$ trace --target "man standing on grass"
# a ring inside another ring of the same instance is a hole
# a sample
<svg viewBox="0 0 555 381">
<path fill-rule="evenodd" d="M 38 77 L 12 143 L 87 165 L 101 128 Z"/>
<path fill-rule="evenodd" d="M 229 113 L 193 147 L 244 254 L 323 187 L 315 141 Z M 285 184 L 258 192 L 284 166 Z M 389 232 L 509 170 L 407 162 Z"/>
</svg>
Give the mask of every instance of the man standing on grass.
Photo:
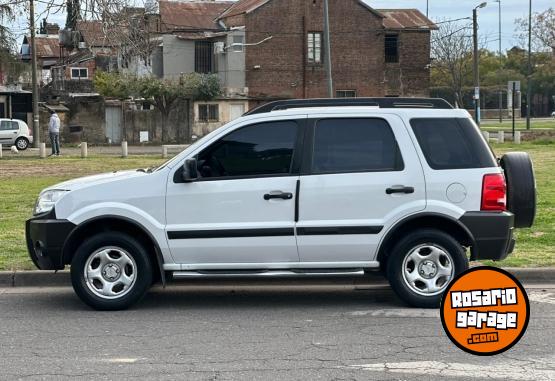
<svg viewBox="0 0 555 381">
<path fill-rule="evenodd" d="M 60 154 L 59 135 L 60 129 L 60 120 L 58 114 L 54 110 L 50 110 L 51 115 L 49 123 L 49 128 L 48 130 L 52 148 L 52 153 L 50 156 L 54 155 L 59 156 Z"/>
</svg>

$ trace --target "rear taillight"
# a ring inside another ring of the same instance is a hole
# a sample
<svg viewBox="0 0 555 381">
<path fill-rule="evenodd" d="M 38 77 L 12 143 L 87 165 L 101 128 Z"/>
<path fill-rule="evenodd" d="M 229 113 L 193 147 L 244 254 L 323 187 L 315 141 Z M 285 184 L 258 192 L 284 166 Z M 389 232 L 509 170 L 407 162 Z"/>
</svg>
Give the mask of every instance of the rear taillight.
<svg viewBox="0 0 555 381">
<path fill-rule="evenodd" d="M 481 210 L 484 211 L 506 211 L 506 182 L 503 174 L 486 174 L 483 179 L 482 193 Z"/>
</svg>

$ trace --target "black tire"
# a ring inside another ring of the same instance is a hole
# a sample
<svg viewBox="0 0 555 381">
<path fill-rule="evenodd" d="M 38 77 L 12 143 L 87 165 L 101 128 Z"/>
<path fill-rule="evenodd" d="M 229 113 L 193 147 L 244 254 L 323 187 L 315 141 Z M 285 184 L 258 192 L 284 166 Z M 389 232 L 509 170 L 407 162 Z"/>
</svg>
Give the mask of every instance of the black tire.
<svg viewBox="0 0 555 381">
<path fill-rule="evenodd" d="M 524 152 L 512 152 L 504 155 L 501 159 L 501 165 L 504 170 L 507 183 L 507 209 L 515 215 L 514 224 L 516 228 L 527 228 L 533 225 L 536 213 L 536 186 L 533 165 L 530 156 Z"/>
<path fill-rule="evenodd" d="M 82 301 L 91 307 L 97 310 L 121 310 L 126 309 L 139 301 L 145 294 L 152 285 L 153 278 L 151 261 L 147 251 L 137 240 L 123 233 L 113 232 L 104 232 L 93 236 L 85 241 L 76 251 L 71 264 L 71 278 L 73 287 L 76 293 Z M 101 249 L 111 247 L 122 250 L 134 261 L 133 266 L 134 283 L 129 287 L 121 297 L 115 297 L 111 299 L 97 295 L 92 290 L 93 285 L 89 286 L 85 274 L 88 259 Z"/>
<path fill-rule="evenodd" d="M 22 151 L 27 149 L 29 145 L 29 140 L 24 137 L 20 137 L 18 138 L 17 138 L 14 145 L 15 145 L 18 150 L 22 150 Z"/>
<path fill-rule="evenodd" d="M 401 299 L 408 304 L 414 307 L 427 308 L 435 308 L 439 307 L 444 291 L 447 287 L 448 283 L 456 276 L 464 271 L 468 268 L 468 259 L 462 246 L 450 235 L 442 231 L 434 229 L 419 229 L 408 233 L 393 247 L 387 259 L 386 275 L 392 288 Z M 430 295 L 423 295 L 415 291 L 408 283 L 403 274 L 405 270 L 403 266 L 406 257 L 414 251 L 414 249 L 426 245 L 431 245 L 442 248 L 450 257 L 450 262 L 453 269 L 453 273 L 452 277 L 445 276 L 437 279 L 441 290 L 435 291 L 440 293 Z"/>
</svg>

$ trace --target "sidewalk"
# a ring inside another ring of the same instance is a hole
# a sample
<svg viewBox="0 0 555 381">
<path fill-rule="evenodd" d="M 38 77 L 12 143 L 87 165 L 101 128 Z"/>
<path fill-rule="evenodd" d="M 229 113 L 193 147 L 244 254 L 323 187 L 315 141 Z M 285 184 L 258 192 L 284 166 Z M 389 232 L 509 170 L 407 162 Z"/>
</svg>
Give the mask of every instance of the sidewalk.
<svg viewBox="0 0 555 381">
<path fill-rule="evenodd" d="M 0 272 L 0 288 L 13 287 L 62 287 L 71 285 L 69 270 L 65 270 L 55 273 L 52 271 L 4 271 Z M 318 278 L 295 279 L 291 278 L 249 279 L 237 279 L 231 280 L 235 284 L 239 283 L 254 284 L 282 283 L 309 284 L 326 284 L 383 285 L 387 284 L 386 279 L 377 272 L 363 278 L 356 277 Z M 545 268 L 503 268 L 511 273 L 524 284 L 551 284 L 555 283 L 555 267 L 547 267 Z M 226 282 L 230 280 L 224 280 L 204 279 L 200 278 L 188 281 L 193 283 L 204 282 L 208 282 L 212 284 Z M 177 281 L 182 284 L 186 281 Z"/>
<path fill-rule="evenodd" d="M 122 149 L 120 145 L 105 146 L 100 146 L 88 145 L 88 156 L 108 155 L 121 156 L 122 152 Z M 163 150 L 161 145 L 136 146 L 128 145 L 128 155 L 158 155 L 162 156 L 162 152 Z M 10 156 L 39 157 L 39 152 L 38 148 L 29 148 L 25 151 L 21 151 L 17 154 L 11 154 L 9 146 L 3 144 L 3 155 L 6 157 Z M 62 156 L 81 156 L 81 149 L 76 146 L 66 147 L 62 146 L 61 149 Z M 170 155 L 176 154 L 180 152 L 180 149 L 173 149 L 169 151 Z M 45 150 L 48 156 L 50 153 L 50 147 L 48 145 Z"/>
</svg>

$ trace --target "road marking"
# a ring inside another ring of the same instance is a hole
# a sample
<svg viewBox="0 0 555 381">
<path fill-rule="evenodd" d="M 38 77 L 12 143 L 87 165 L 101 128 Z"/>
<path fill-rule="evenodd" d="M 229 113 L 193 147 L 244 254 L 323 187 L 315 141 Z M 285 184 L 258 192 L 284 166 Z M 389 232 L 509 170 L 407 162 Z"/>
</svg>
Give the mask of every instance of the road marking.
<svg viewBox="0 0 555 381">
<path fill-rule="evenodd" d="M 534 302 L 551 304 L 555 304 L 555 293 L 538 292 L 534 291 L 529 291 L 528 294 L 529 300 Z"/>
<path fill-rule="evenodd" d="M 434 361 L 417 361 L 413 362 L 381 363 L 370 364 L 354 365 L 347 367 L 363 370 L 378 372 L 387 372 L 409 374 L 432 376 L 461 377 L 481 379 L 508 379 L 538 381 L 546 381 L 555 379 L 555 369 L 535 368 L 528 362 L 522 366 L 509 365 L 508 363 L 483 365 L 464 363 L 453 363 Z"/>
<path fill-rule="evenodd" d="M 131 364 L 135 363 L 140 359 L 136 358 L 112 358 L 114 359 L 110 359 L 102 360 L 109 363 L 120 364 Z"/>
<path fill-rule="evenodd" d="M 389 317 L 407 317 L 416 318 L 420 317 L 427 318 L 439 318 L 439 310 L 424 309 L 408 308 L 393 308 L 389 309 L 366 310 L 349 312 L 346 314 L 353 316 Z"/>
</svg>

